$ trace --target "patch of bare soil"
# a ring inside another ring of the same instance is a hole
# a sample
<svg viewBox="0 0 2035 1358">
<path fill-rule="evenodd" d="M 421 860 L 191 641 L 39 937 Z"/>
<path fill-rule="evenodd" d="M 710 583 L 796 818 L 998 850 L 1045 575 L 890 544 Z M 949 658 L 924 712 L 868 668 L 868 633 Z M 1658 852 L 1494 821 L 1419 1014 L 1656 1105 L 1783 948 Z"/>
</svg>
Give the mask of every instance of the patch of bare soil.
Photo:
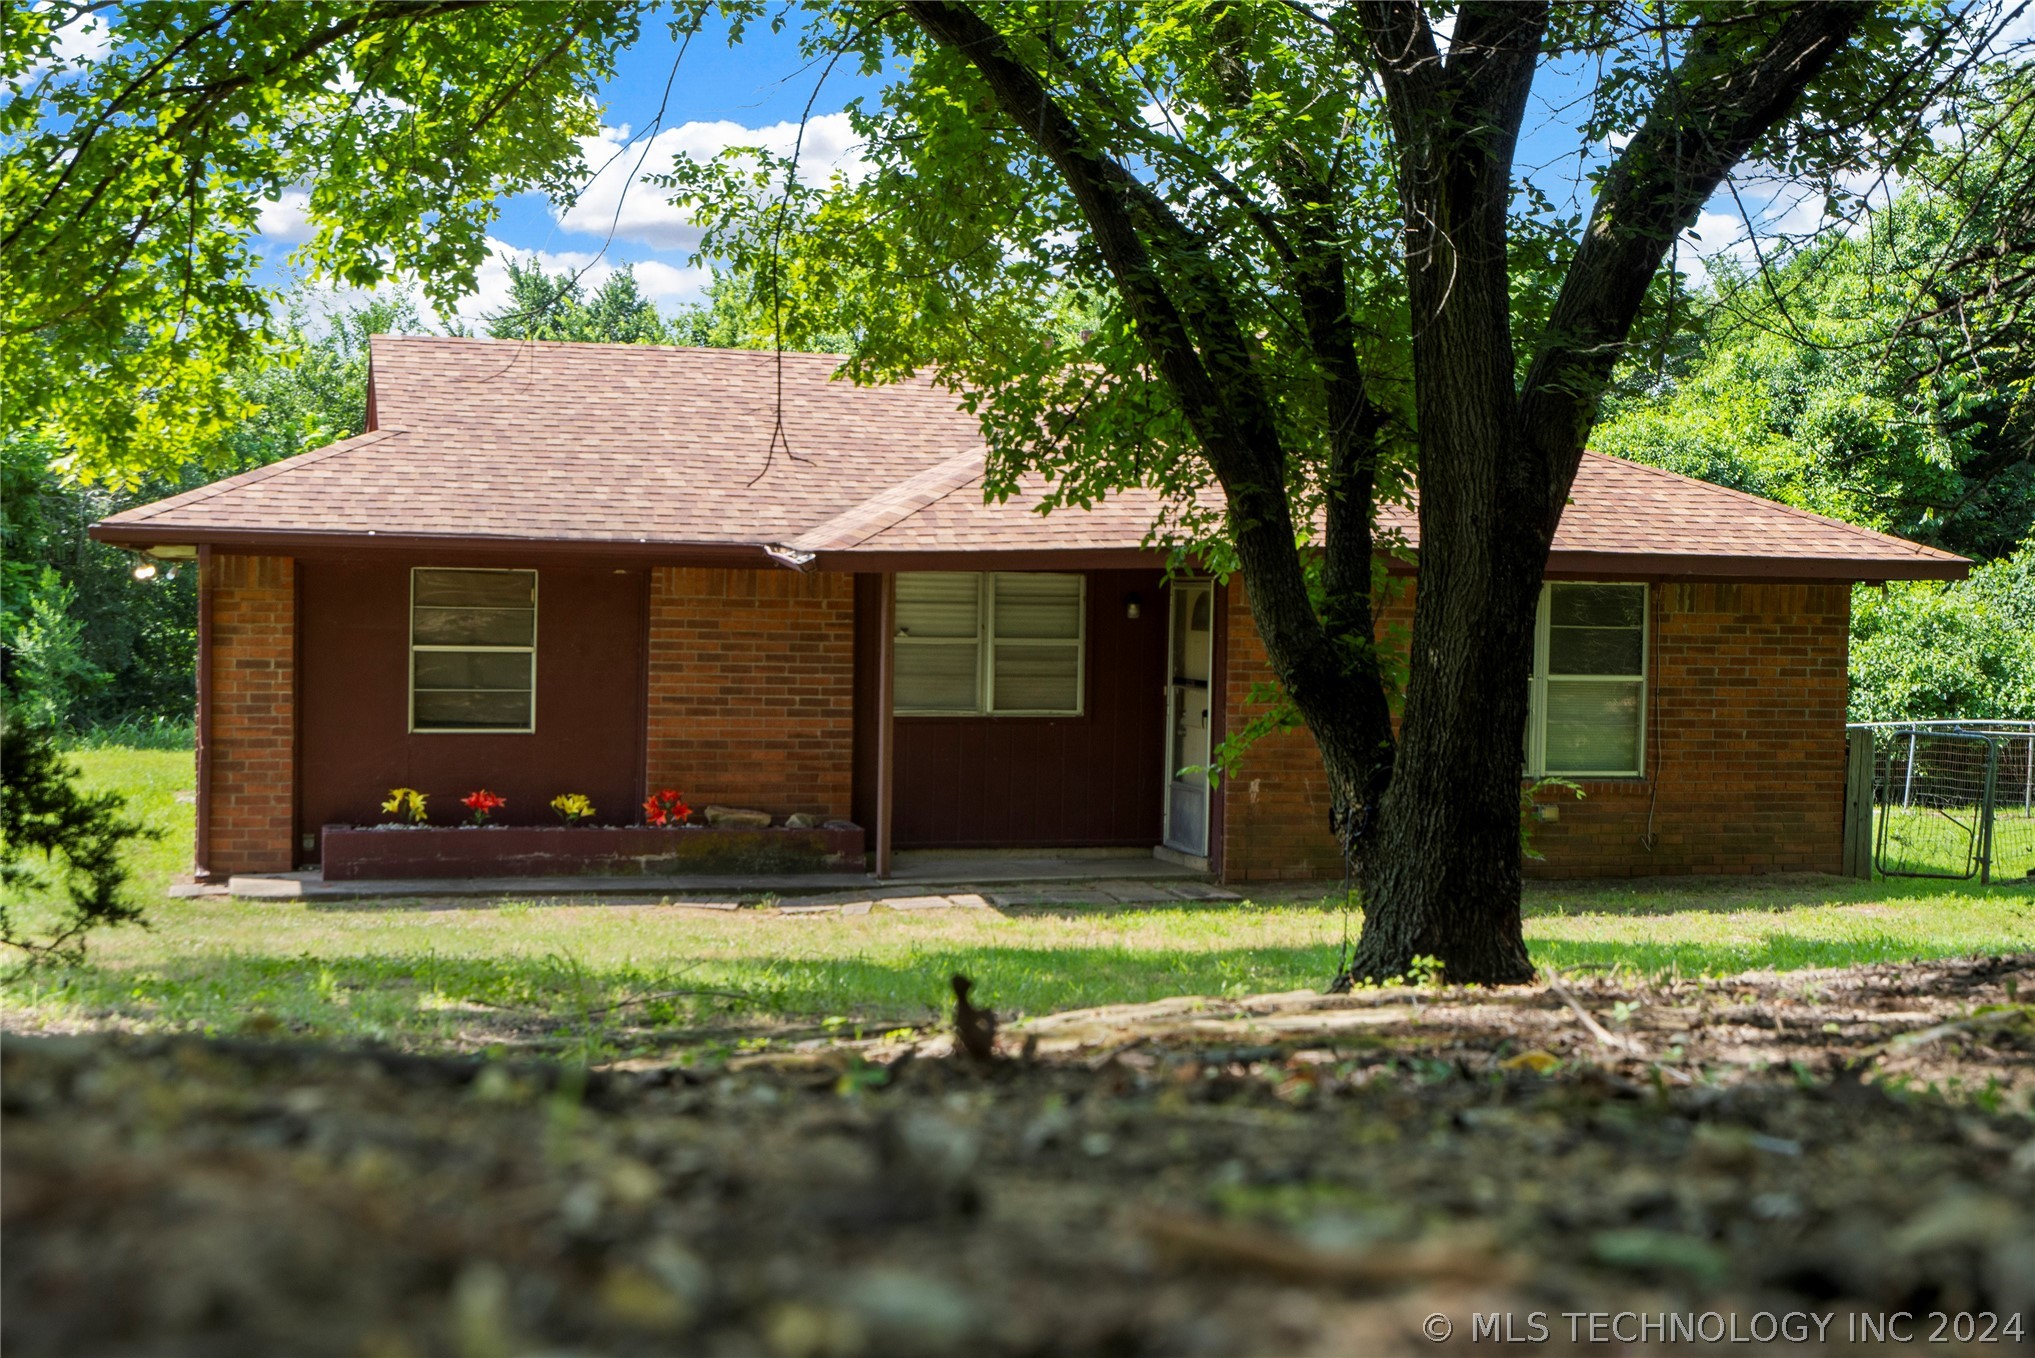
<svg viewBox="0 0 2035 1358">
<path fill-rule="evenodd" d="M 11 1038 L 4 1045 L 4 1347 L 11 1358 L 39 1355 L 775 1355 L 1350 1355 L 1484 1351 L 1494 1324 L 1560 1352 L 1897 1352 L 2023 1352 L 2035 1296 L 2035 1028 L 2020 989 L 2035 985 L 2035 955 L 1633 989 L 1592 980 L 1499 995 L 1401 991 L 1189 1001 L 1051 1016 L 1002 1035 L 1003 1058 L 985 1066 L 934 1038 L 911 1051 L 836 1043 L 718 1070 L 569 1071 L 407 1055 L 201 1039 Z"/>
</svg>

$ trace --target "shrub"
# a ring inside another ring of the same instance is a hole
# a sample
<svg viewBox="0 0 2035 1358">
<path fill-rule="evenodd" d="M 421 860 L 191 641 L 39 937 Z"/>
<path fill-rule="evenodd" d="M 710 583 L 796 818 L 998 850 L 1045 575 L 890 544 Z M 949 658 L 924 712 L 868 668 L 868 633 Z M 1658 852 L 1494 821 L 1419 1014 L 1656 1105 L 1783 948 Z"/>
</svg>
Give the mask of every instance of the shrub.
<svg viewBox="0 0 2035 1358">
<path fill-rule="evenodd" d="M 105 684 L 108 676 L 86 656 L 82 621 L 75 615 L 75 591 L 53 568 L 45 567 L 25 602 L 25 608 L 8 640 L 8 695 L 26 720 L 43 729 L 62 730 L 70 727 L 75 709 L 88 695 Z"/>
<path fill-rule="evenodd" d="M 2035 543 L 2013 555 L 1975 568 L 1968 580 L 1948 585 L 1921 583 L 1859 588 L 1855 593 L 1851 651 L 1851 720 L 1860 721 L 1919 719 L 1987 719 L 2035 717 Z"/>
<path fill-rule="evenodd" d="M 87 794 L 76 787 L 76 771 L 61 758 L 53 733 L 9 713 L 0 716 L 0 886 L 6 893 L 0 904 L 0 942 L 38 960 L 75 961 L 83 956 L 87 934 L 96 927 L 141 921 L 141 909 L 121 896 L 128 875 L 120 854 L 128 840 L 157 837 L 158 832 L 124 817 L 125 799 L 114 793 Z M 46 891 L 60 885 L 67 897 L 67 908 L 46 937 L 35 933 L 12 913 L 25 893 Z"/>
</svg>

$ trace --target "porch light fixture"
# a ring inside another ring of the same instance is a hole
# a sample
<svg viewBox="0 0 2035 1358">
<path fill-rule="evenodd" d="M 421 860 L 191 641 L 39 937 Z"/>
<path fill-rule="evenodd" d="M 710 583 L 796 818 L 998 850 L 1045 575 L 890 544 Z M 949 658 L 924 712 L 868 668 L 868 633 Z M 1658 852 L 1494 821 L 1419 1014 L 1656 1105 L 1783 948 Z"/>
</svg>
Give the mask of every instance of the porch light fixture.
<svg viewBox="0 0 2035 1358">
<path fill-rule="evenodd" d="M 132 575 L 135 580 L 144 582 L 154 579 L 159 571 L 157 567 L 152 561 L 142 560 L 135 565 L 132 571 Z"/>
<path fill-rule="evenodd" d="M 1125 612 L 1127 619 L 1136 620 L 1141 617 L 1141 596 L 1136 593 L 1131 593 L 1125 596 Z"/>
<path fill-rule="evenodd" d="M 801 550 L 785 545 L 773 544 L 764 546 L 763 550 L 767 556 L 793 569 L 801 570 L 815 559 L 816 553 Z"/>
</svg>

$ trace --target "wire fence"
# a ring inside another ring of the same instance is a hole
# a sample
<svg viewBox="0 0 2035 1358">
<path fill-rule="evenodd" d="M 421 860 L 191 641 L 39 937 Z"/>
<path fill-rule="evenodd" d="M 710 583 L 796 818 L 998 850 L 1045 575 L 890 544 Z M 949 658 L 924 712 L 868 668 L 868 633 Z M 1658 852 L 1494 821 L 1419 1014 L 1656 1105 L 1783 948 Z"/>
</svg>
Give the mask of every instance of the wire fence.
<svg viewBox="0 0 2035 1358">
<path fill-rule="evenodd" d="M 2035 721 L 1922 722 L 1855 724 L 1850 731 L 1871 743 L 1871 865 L 1883 875 L 2005 882 L 2035 878 Z"/>
</svg>

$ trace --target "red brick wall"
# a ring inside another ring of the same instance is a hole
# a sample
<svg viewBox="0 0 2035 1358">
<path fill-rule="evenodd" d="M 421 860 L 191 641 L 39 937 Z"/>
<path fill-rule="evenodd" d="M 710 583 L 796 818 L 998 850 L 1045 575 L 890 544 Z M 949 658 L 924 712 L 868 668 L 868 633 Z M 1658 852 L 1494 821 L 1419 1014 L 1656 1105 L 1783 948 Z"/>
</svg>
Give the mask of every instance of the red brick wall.
<svg viewBox="0 0 2035 1358">
<path fill-rule="evenodd" d="M 209 617 L 205 769 L 207 842 L 198 846 L 198 870 L 209 879 L 238 873 L 287 871 L 294 868 L 296 706 L 295 681 L 295 562 L 288 557 L 212 555 L 202 581 Z"/>
<path fill-rule="evenodd" d="M 1846 584 L 1658 584 L 1653 588 L 1647 779 L 1584 782 L 1584 800 L 1562 796 L 1558 822 L 1536 826 L 1535 846 L 1547 859 L 1527 864 L 1529 874 L 1544 877 L 1797 871 L 1838 872 L 1841 864 L 1850 589 Z"/>
<path fill-rule="evenodd" d="M 1291 731 L 1265 736 L 1253 744 L 1234 772 L 1222 779 L 1222 876 L 1232 882 L 1341 876 L 1342 857 L 1329 828 L 1329 798 L 1318 747 L 1303 725 Z M 1242 577 L 1233 577 L 1222 594 L 1228 599 L 1224 732 L 1243 731 L 1265 708 L 1249 700 L 1253 687 L 1272 683 L 1272 670 L 1252 618 Z M 1403 643 L 1412 615 L 1410 583 L 1395 579 L 1378 617 L 1380 636 Z"/>
<path fill-rule="evenodd" d="M 1846 584 L 1670 584 L 1653 586 L 1646 778 L 1586 781 L 1584 798 L 1545 796 L 1559 806 L 1557 821 L 1537 824 L 1533 842 L 1546 860 L 1527 862 L 1528 874 L 1543 877 L 1838 870 L 1841 851 L 1849 597 Z M 1340 876 L 1340 854 L 1328 831 L 1326 787 L 1313 737 L 1301 730 L 1259 741 L 1225 784 L 1224 876 L 1231 881 Z M 1227 729 L 1238 730 L 1257 710 L 1246 700 L 1251 685 L 1271 675 L 1241 587 L 1231 588 Z M 1410 624 L 1411 593 L 1383 611 L 1383 629 Z"/>
<path fill-rule="evenodd" d="M 766 810 L 780 816 L 801 811 L 846 818 L 850 813 L 853 741 L 854 576 L 845 574 L 660 567 L 652 573 L 650 588 L 647 772 L 652 787 L 675 787 L 697 808 L 711 802 Z"/>
</svg>

